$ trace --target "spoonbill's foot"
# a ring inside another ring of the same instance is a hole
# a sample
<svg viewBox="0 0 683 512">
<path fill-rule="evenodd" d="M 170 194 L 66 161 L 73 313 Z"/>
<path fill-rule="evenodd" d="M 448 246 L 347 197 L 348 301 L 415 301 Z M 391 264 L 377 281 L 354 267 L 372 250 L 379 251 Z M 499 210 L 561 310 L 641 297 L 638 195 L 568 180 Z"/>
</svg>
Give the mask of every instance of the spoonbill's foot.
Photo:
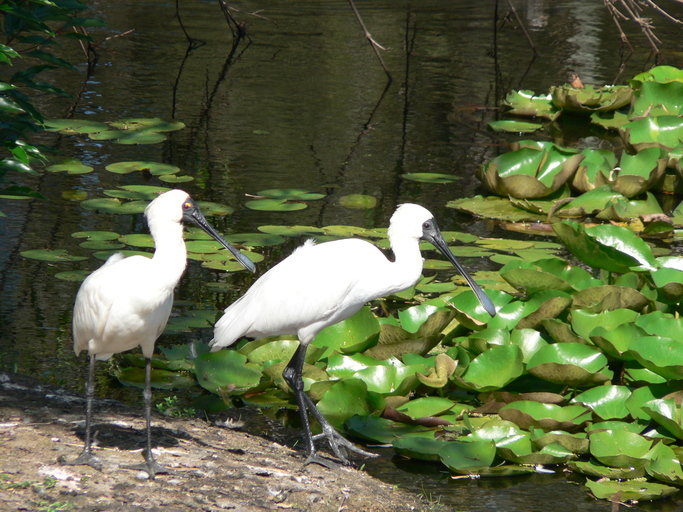
<svg viewBox="0 0 683 512">
<path fill-rule="evenodd" d="M 59 463 L 63 465 L 88 465 L 99 471 L 103 470 L 102 469 L 102 462 L 88 450 L 84 450 L 76 459 L 72 461 L 67 461 L 62 455 L 59 459 Z"/>
<path fill-rule="evenodd" d="M 317 464 L 332 470 L 335 470 L 339 468 L 338 464 L 332 461 L 327 459 L 320 455 L 316 451 L 308 456 L 304 463 L 304 467 L 310 464 Z"/>
<path fill-rule="evenodd" d="M 378 457 L 376 453 L 367 452 L 348 440 L 328 423 L 323 426 L 323 433 L 316 435 L 312 438 L 314 442 L 322 437 L 326 438 L 336 457 L 345 465 L 350 466 L 354 466 L 354 464 L 347 459 L 349 451 L 365 457 L 372 458 Z M 309 458 L 315 454 L 313 453 Z"/>
<path fill-rule="evenodd" d="M 145 450 L 145 462 L 140 464 L 130 465 L 122 465 L 121 468 L 134 470 L 147 472 L 149 480 L 153 480 L 157 474 L 176 474 L 174 471 L 158 463 L 155 459 L 152 454 L 148 454 Z"/>
</svg>

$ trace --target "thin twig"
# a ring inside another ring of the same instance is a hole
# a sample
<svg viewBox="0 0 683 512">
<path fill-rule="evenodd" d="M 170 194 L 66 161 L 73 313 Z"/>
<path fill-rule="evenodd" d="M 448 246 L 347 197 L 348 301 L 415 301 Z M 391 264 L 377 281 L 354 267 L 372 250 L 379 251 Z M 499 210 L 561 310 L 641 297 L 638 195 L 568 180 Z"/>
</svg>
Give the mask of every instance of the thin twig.
<svg viewBox="0 0 683 512">
<path fill-rule="evenodd" d="M 192 49 L 202 46 L 207 43 L 205 41 L 201 40 L 191 37 L 185 28 L 181 15 L 180 16 L 179 0 L 176 0 L 175 4 L 176 8 L 175 12 L 174 17 L 178 19 L 181 28 L 189 44 L 189 48 Z"/>
<path fill-rule="evenodd" d="M 354 0 L 348 0 L 355 15 L 360 25 L 364 32 L 366 38 L 370 43 L 388 78 L 390 83 L 393 79 L 378 49 L 385 51 L 387 50 L 384 48 L 375 41 L 365 25 L 353 1 Z"/>
<path fill-rule="evenodd" d="M 511 11 L 515 17 L 519 25 L 522 29 L 525 36 L 535 56 L 539 55 L 533 42 L 531 38 L 517 12 L 511 0 L 507 0 L 508 5 Z"/>
</svg>

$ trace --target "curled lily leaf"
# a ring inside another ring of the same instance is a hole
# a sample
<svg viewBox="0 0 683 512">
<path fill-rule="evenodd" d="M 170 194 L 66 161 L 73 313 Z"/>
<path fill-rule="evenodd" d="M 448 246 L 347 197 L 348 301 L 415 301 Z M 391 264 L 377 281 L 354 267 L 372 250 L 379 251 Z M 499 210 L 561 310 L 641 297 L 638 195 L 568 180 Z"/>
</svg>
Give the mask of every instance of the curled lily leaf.
<svg viewBox="0 0 683 512">
<path fill-rule="evenodd" d="M 500 155 L 478 169 L 477 176 L 487 188 L 499 195 L 520 198 L 537 198 L 546 196 L 558 190 L 574 173 L 584 157 L 575 150 L 561 147 L 549 142 L 523 141 L 512 146 L 511 152 Z"/>
<path fill-rule="evenodd" d="M 581 152 L 585 157 L 577 169 L 576 173 L 572 179 L 571 185 L 583 193 L 603 185 L 612 183 L 612 172 L 617 164 L 617 159 L 613 151 L 598 149 L 586 148 Z"/>
<path fill-rule="evenodd" d="M 507 113 L 514 115 L 540 117 L 553 121 L 559 116 L 561 112 L 552 102 L 551 95 L 536 95 L 533 91 L 525 90 L 512 91 L 508 94 L 502 104 L 510 109 Z"/>
<path fill-rule="evenodd" d="M 565 110 L 580 113 L 584 113 L 589 114 L 595 112 L 603 112 L 615 110 L 630 104 L 632 96 L 632 89 L 628 86 L 614 86 L 594 87 L 589 85 L 584 88 L 576 88 L 571 85 L 567 84 L 562 86 L 549 88 L 552 96 L 554 104 Z"/>
</svg>

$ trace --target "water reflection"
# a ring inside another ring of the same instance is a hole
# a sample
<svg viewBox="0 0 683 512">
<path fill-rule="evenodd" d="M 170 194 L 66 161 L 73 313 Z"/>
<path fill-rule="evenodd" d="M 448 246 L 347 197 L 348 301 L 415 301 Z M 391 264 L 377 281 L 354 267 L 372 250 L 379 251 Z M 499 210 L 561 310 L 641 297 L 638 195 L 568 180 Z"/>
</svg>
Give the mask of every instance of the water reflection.
<svg viewBox="0 0 683 512">
<path fill-rule="evenodd" d="M 75 101 L 44 97 L 39 99 L 50 116 L 61 117 L 71 110 L 76 116 L 104 122 L 127 117 L 158 117 L 183 121 L 188 128 L 170 135 L 168 142 L 151 146 L 119 146 L 82 137 L 51 136 L 46 142 L 96 168 L 94 173 L 78 176 L 19 177 L 48 197 L 48 201 L 2 202 L 0 224 L 0 366 L 81 388 L 82 368 L 72 355 L 70 330 L 71 308 L 79 284 L 55 280 L 54 273 L 71 268 L 95 269 L 101 263 L 92 259 L 80 264 L 47 264 L 20 258 L 20 250 L 50 247 L 88 255 L 70 235 L 77 230 L 112 230 L 120 233 L 145 232 L 142 217 L 93 214 L 62 198 L 62 190 L 80 189 L 97 198 L 118 185 L 146 183 L 142 174 L 118 175 L 104 171 L 104 166 L 122 160 L 153 160 L 177 165 L 196 178 L 184 188 L 197 198 L 238 206 L 234 215 L 214 221 L 223 232 L 249 232 L 264 224 L 385 226 L 396 204 L 408 201 L 424 204 L 436 215 L 443 229 L 464 229 L 480 235 L 503 235 L 444 206 L 448 200 L 474 195 L 480 189 L 473 170 L 502 150 L 486 125 L 500 101 L 512 87 L 543 91 L 566 80 L 570 72 L 579 73 L 586 83 L 604 84 L 640 71 L 648 63 L 648 43 L 636 26 L 624 25 L 632 44 L 640 50 L 622 69 L 620 41 L 608 14 L 596 0 L 514 2 L 541 53 L 535 60 L 522 33 L 507 22 L 494 31 L 493 2 L 425 0 L 419 2 L 357 1 L 357 5 L 374 38 L 389 50 L 383 56 L 395 79 L 390 87 L 346 2 L 269 1 L 261 18 L 243 15 L 252 43 L 232 50 L 232 35 L 215 2 L 193 0 L 181 3 L 181 17 L 189 34 L 207 43 L 187 53 L 187 42 L 174 18 L 174 5 L 162 0 L 130 1 L 101 0 L 97 5 L 111 29 L 93 31 L 96 40 L 134 28 L 134 33 L 105 42 L 91 77 L 60 72 L 59 80 L 70 80 L 64 87 L 78 95 Z M 190 264 L 176 297 L 222 308 L 252 282 L 248 275 L 221 276 Z M 273 187 L 297 187 L 326 193 L 328 197 L 299 212 L 275 214 L 245 210 L 246 194 Z M 668 64 L 682 66 L 679 28 L 655 19 Z M 514 510 L 513 491 L 467 500 L 468 510 Z M 458 175 L 455 185 L 433 185 L 402 180 L 401 173 L 429 171 Z M 369 211 L 348 210 L 338 205 L 338 198 L 351 192 L 377 196 L 378 207 Z M 265 270 L 292 250 L 289 246 L 262 251 L 268 257 L 260 267 Z M 163 336 L 160 345 L 210 337 L 209 332 L 199 331 L 189 336 Z M 228 282 L 228 293 L 213 293 L 203 282 Z M 467 269 L 493 268 L 486 260 L 465 259 Z M 80 49 L 74 48 L 70 58 L 86 69 Z M 482 483 L 448 483 L 448 487 L 466 486 L 480 492 Z M 524 497 L 532 485 L 525 482 L 514 486 Z M 440 490 L 440 478 L 419 485 Z M 245 13 L 263 8 L 259 3 L 243 7 Z M 604 504 L 585 503 L 594 510 L 604 510 Z M 571 500 L 583 503 L 582 490 Z M 553 499 L 566 501 L 552 490 Z"/>
</svg>

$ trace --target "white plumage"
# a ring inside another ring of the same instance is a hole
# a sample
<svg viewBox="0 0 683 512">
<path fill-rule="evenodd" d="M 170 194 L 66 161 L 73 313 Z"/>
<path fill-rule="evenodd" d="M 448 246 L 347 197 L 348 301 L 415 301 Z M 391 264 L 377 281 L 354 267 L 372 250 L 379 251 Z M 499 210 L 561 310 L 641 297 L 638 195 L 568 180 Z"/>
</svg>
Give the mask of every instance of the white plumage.
<svg viewBox="0 0 683 512">
<path fill-rule="evenodd" d="M 371 243 L 356 239 L 345 239 L 316 245 L 309 241 L 257 280 L 246 294 L 229 306 L 216 324 L 212 344 L 213 351 L 230 345 L 242 337 L 256 338 L 286 334 L 297 334 L 301 345 L 282 374 L 295 393 L 301 414 L 310 462 L 323 463 L 316 453 L 308 422 L 307 409 L 317 418 L 336 456 L 344 462 L 349 463 L 339 448 L 344 447 L 366 456 L 372 455 L 352 445 L 331 427 L 303 391 L 302 370 L 306 347 L 322 329 L 352 316 L 367 302 L 408 288 L 416 283 L 420 277 L 423 265 L 419 244 L 420 240 L 427 240 L 437 247 L 456 267 L 464 276 L 487 312 L 495 316 L 495 309 L 491 301 L 465 271 L 449 250 L 431 213 L 423 207 L 412 204 L 403 204 L 397 209 L 391 219 L 388 235 L 395 257 L 395 261 L 389 261 L 381 251 Z"/>
<path fill-rule="evenodd" d="M 90 442 L 90 425 L 92 408 L 94 361 L 108 359 L 114 354 L 140 347 L 146 360 L 145 400 L 147 424 L 147 447 L 145 451 L 146 464 L 142 468 L 151 476 L 164 470 L 154 459 L 151 450 L 150 422 L 151 418 L 151 360 L 156 339 L 162 334 L 171 312 L 174 290 L 186 267 L 187 252 L 182 233 L 184 220 L 196 224 L 227 248 L 248 270 L 255 271 L 253 263 L 223 239 L 207 222 L 194 202 L 185 191 L 173 190 L 160 195 L 147 206 L 145 214 L 156 248 L 153 258 L 137 255 L 126 258 L 120 253 L 112 255 L 104 265 L 87 277 L 82 284 L 76 298 L 73 316 L 74 349 L 77 355 L 83 350 L 87 350 L 90 357 L 87 389 L 86 440 L 84 451 L 72 464 L 86 464 L 99 467 L 99 462 L 92 454 Z"/>
</svg>

